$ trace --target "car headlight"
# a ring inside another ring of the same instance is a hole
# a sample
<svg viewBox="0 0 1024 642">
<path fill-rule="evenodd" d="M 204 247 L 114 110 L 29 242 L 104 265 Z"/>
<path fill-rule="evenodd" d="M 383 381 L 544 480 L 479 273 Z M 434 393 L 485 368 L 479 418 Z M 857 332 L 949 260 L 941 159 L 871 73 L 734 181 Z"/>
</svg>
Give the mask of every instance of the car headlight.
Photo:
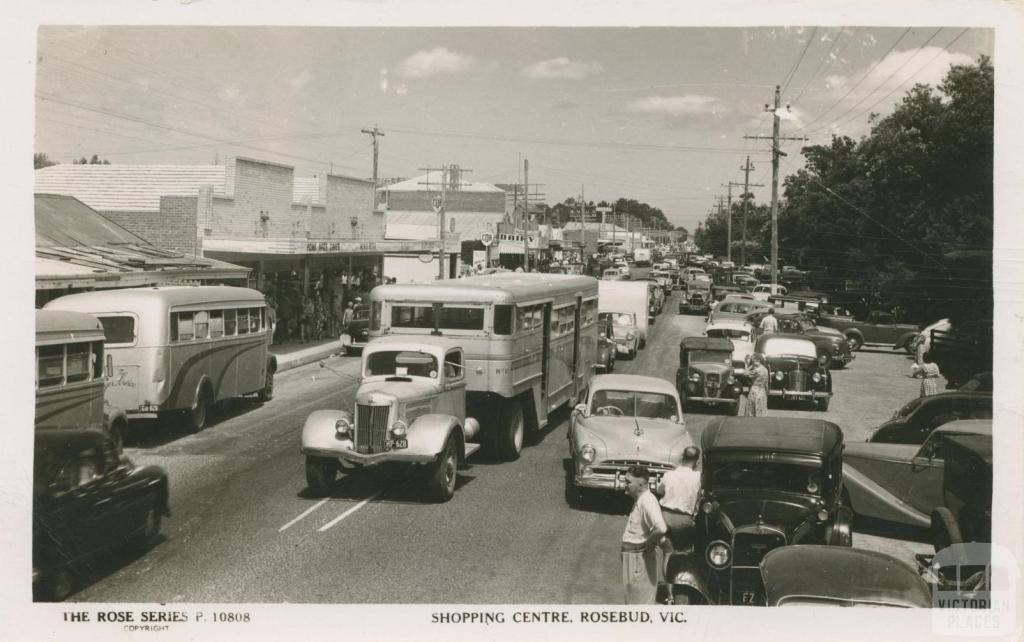
<svg viewBox="0 0 1024 642">
<path fill-rule="evenodd" d="M 781 371 L 776 371 L 774 375 L 774 378 L 778 381 L 782 381 L 784 377 L 784 373 Z"/>
<path fill-rule="evenodd" d="M 820 490 L 820 486 L 817 478 L 811 475 L 808 479 L 806 488 L 808 492 L 813 494 L 818 492 Z"/>
<path fill-rule="evenodd" d="M 391 432 L 394 437 L 399 438 L 406 437 L 408 425 L 404 421 L 400 420 L 396 420 L 391 427 Z"/>
<path fill-rule="evenodd" d="M 352 433 L 352 427 L 350 422 L 346 418 L 341 418 L 336 421 L 335 426 L 336 434 L 339 439 L 350 438 Z"/>
<path fill-rule="evenodd" d="M 626 339 L 628 340 L 632 340 L 635 338 L 635 334 L 631 332 L 629 332 L 628 334 L 627 332 Z"/>
<path fill-rule="evenodd" d="M 823 508 L 818 511 L 817 516 L 819 520 L 823 522 L 828 520 L 829 516 L 829 511 Z"/>
<path fill-rule="evenodd" d="M 596 450 L 592 445 L 588 444 L 584 444 L 580 449 L 580 456 L 585 462 L 590 463 L 594 461 L 596 454 Z"/>
<path fill-rule="evenodd" d="M 699 373 L 694 373 L 690 374 L 689 379 L 693 382 L 699 382 L 701 378 Z"/>
<path fill-rule="evenodd" d="M 728 545 L 724 542 L 720 540 L 716 540 L 709 544 L 706 551 L 706 557 L 709 564 L 716 569 L 723 569 L 729 565 L 731 558 L 731 552 Z"/>
<path fill-rule="evenodd" d="M 820 382 L 821 380 L 821 374 L 816 372 L 812 374 L 812 381 L 816 383 Z"/>
</svg>

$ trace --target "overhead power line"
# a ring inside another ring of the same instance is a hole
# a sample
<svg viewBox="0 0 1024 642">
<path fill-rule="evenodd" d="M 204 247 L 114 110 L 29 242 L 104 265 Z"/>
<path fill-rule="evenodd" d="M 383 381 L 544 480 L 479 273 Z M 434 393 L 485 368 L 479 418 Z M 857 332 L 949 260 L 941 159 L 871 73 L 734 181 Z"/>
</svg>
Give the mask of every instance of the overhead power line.
<svg viewBox="0 0 1024 642">
<path fill-rule="evenodd" d="M 814 27 L 801 53 L 793 67 L 785 79 L 782 83 L 782 92 L 785 93 L 789 84 L 793 79 L 809 48 L 814 41 L 818 27 Z"/>
<path fill-rule="evenodd" d="M 818 65 L 796 97 L 792 101 L 792 103 L 797 103 L 826 63 L 831 61 L 831 55 L 840 41 L 842 36 L 845 31 L 845 27 L 839 27 L 840 30 L 827 53 L 821 57 Z M 848 44 L 855 36 L 857 30 L 855 29 L 845 43 Z"/>
</svg>

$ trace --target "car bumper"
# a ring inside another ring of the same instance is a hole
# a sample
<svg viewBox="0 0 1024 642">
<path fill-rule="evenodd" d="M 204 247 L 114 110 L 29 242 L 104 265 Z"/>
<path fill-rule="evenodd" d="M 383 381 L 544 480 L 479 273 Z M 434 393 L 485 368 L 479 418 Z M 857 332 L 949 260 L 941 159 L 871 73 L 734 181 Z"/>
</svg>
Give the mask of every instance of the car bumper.
<svg viewBox="0 0 1024 642">
<path fill-rule="evenodd" d="M 347 449 L 330 450 L 328 449 L 301 447 L 300 452 L 304 455 L 332 458 L 351 465 L 365 467 L 378 465 L 391 462 L 420 463 L 429 463 L 436 459 L 435 455 L 419 453 L 407 452 L 401 450 L 370 454 L 363 454 Z"/>
<path fill-rule="evenodd" d="M 830 398 L 833 394 L 832 392 L 820 391 L 800 391 L 778 390 L 768 390 L 768 396 L 786 399 L 815 399 Z"/>
<path fill-rule="evenodd" d="M 626 468 L 617 469 L 613 472 L 595 472 L 591 466 L 586 466 L 581 470 L 577 468 L 577 472 L 574 476 L 574 485 L 579 488 L 598 489 L 602 490 L 621 491 L 625 490 L 625 482 Z M 650 488 L 655 489 L 660 483 L 662 475 L 661 471 L 651 471 Z M 610 467 L 598 465 L 597 468 L 608 468 Z"/>
<path fill-rule="evenodd" d="M 846 365 L 850 363 L 855 360 L 856 356 L 852 354 L 848 355 L 835 355 L 830 358 L 833 363 L 840 363 Z"/>
<path fill-rule="evenodd" d="M 699 402 L 711 405 L 724 404 L 734 404 L 738 403 L 738 398 L 719 397 L 699 396 L 695 396 L 687 395 L 686 399 L 687 403 L 691 401 L 695 402 Z"/>
</svg>

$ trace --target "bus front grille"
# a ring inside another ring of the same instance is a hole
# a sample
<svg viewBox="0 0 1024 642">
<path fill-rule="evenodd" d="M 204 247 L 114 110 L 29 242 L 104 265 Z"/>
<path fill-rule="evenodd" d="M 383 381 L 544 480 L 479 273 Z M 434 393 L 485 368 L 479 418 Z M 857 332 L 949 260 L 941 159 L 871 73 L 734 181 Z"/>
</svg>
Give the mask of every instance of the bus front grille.
<svg viewBox="0 0 1024 642">
<path fill-rule="evenodd" d="M 357 422 L 355 434 L 355 443 L 356 451 L 363 454 L 370 454 L 383 452 L 388 426 L 388 418 L 391 406 L 374 406 L 357 404 Z"/>
</svg>

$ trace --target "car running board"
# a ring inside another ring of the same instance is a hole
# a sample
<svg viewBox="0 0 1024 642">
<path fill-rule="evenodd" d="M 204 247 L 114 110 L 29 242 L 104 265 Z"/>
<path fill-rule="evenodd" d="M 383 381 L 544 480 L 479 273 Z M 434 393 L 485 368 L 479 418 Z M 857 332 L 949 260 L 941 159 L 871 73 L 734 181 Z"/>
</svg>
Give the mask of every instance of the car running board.
<svg viewBox="0 0 1024 642">
<path fill-rule="evenodd" d="M 468 458 L 477 452 L 481 448 L 481 444 L 468 442 L 464 444 L 465 453 L 465 457 Z"/>
</svg>

